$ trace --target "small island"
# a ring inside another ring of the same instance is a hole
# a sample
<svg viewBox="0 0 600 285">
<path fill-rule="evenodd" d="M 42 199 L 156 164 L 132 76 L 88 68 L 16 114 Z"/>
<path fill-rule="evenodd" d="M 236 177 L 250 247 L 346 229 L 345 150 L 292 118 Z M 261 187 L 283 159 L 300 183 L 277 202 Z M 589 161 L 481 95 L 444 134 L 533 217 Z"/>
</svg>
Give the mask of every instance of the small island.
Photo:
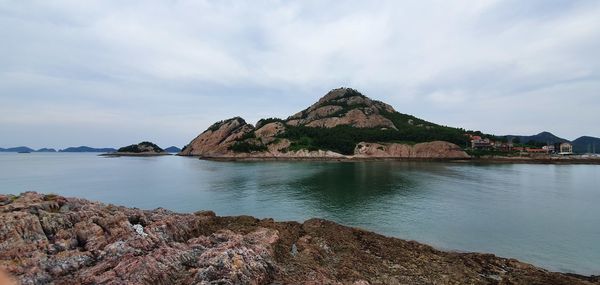
<svg viewBox="0 0 600 285">
<path fill-rule="evenodd" d="M 137 144 L 134 144 L 127 146 L 119 148 L 116 152 L 112 152 L 101 154 L 103 156 L 154 156 L 171 155 L 167 152 L 154 143 L 146 141 L 144 141 Z"/>
</svg>

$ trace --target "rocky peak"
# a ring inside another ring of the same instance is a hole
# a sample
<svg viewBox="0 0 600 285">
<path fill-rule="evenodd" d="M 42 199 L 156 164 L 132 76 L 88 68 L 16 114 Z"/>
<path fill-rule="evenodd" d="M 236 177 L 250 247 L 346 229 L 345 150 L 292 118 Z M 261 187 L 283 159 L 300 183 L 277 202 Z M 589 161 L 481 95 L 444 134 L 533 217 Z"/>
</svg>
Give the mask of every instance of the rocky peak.
<svg viewBox="0 0 600 285">
<path fill-rule="evenodd" d="M 255 128 L 250 124 L 246 123 L 244 119 L 240 117 L 236 117 L 221 121 L 214 124 L 188 144 L 180 153 L 180 155 L 189 155 L 208 156 L 221 155 L 230 152 L 229 148 L 237 140 L 254 131 Z"/>
<path fill-rule="evenodd" d="M 215 132 L 224 128 L 229 129 L 236 128 L 240 126 L 247 125 L 246 121 L 243 118 L 239 117 L 235 117 L 228 119 L 217 122 L 210 126 L 205 132 Z"/>
<path fill-rule="evenodd" d="M 302 125 L 312 127 L 322 127 L 329 128 L 341 125 L 347 125 L 360 128 L 373 128 L 378 127 L 396 129 L 398 128 L 387 118 L 383 115 L 396 112 L 390 105 L 370 99 L 354 89 L 348 88 L 338 88 L 330 91 L 317 102 L 308 108 L 288 118 L 286 123 L 293 126 Z"/>
<path fill-rule="evenodd" d="M 340 88 L 333 89 L 320 99 L 318 101 L 315 105 L 324 105 L 328 103 L 336 103 L 336 101 L 341 99 L 353 97 L 363 98 L 367 98 L 368 99 L 367 97 L 356 90 L 351 88 L 342 87 Z"/>
</svg>

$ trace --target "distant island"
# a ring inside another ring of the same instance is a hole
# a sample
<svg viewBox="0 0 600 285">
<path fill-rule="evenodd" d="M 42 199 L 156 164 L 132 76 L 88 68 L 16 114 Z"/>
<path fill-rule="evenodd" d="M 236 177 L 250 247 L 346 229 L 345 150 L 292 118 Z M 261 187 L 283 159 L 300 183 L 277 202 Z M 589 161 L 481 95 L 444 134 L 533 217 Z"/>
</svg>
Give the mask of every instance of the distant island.
<svg viewBox="0 0 600 285">
<path fill-rule="evenodd" d="M 51 153 L 58 152 L 96 152 L 100 153 L 105 152 L 113 152 L 117 150 L 113 148 L 94 148 L 86 146 L 73 147 L 69 147 L 64 149 L 57 150 L 53 148 L 41 148 L 37 150 L 24 146 L 19 147 L 5 148 L 0 148 L 0 152 L 47 152 Z"/>
<path fill-rule="evenodd" d="M 70 147 L 63 149 L 59 150 L 59 152 L 113 152 L 117 150 L 113 148 L 94 148 L 86 146 L 80 146 L 78 147 Z"/>
<path fill-rule="evenodd" d="M 20 147 L 4 148 L 0 148 L 0 152 L 34 152 L 35 150 L 31 148 L 23 146 L 18 146 Z"/>
<path fill-rule="evenodd" d="M 169 153 L 178 153 L 182 150 L 181 149 L 175 146 L 171 146 L 169 147 L 164 149 L 164 151 L 168 152 Z"/>
<path fill-rule="evenodd" d="M 383 102 L 371 99 L 354 89 L 348 88 L 340 88 L 332 90 L 311 106 L 285 119 L 274 118 L 260 119 L 254 127 L 242 118 L 236 117 L 215 123 L 195 138 L 181 150 L 178 155 L 215 159 L 386 159 L 404 158 L 411 159 L 462 159 L 499 157 L 532 159 L 530 153 L 541 154 L 571 154 L 588 149 L 597 144 L 600 152 L 600 139 L 591 137 L 583 137 L 571 142 L 547 132 L 532 136 L 523 136 L 511 135 L 499 136 L 436 124 L 410 115 L 398 112 L 391 106 Z M 561 142 L 569 145 L 564 145 L 566 151 L 559 151 Z M 548 150 L 543 150 L 542 146 L 547 146 Z"/>
<path fill-rule="evenodd" d="M 145 141 L 137 144 L 134 144 L 120 148 L 114 152 L 106 153 L 102 155 L 109 156 L 152 156 L 167 155 L 171 155 L 160 147 L 152 142 Z"/>
</svg>

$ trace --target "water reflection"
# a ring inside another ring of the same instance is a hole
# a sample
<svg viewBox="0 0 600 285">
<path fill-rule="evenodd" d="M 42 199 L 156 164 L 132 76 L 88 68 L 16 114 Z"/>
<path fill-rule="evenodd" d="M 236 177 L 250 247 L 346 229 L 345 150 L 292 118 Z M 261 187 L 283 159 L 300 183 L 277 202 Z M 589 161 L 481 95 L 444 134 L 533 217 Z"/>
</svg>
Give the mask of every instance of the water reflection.
<svg viewBox="0 0 600 285">
<path fill-rule="evenodd" d="M 183 212 L 210 209 L 221 215 L 251 215 L 259 217 L 272 217 L 279 220 L 303 220 L 314 217 L 331 219 L 344 224 L 363 227 L 383 234 L 418 240 L 446 249 L 491 252 L 504 256 L 517 258 L 555 270 L 599 274 L 600 247 L 597 242 L 600 238 L 600 190 L 600 167 L 591 165 L 545 165 L 475 164 L 384 161 L 356 162 L 218 162 L 179 157 L 125 158 L 106 159 L 87 154 L 31 154 L 26 156 L 0 154 L 0 193 L 17 193 L 31 190 L 85 198 L 146 209 L 161 207 Z"/>
</svg>

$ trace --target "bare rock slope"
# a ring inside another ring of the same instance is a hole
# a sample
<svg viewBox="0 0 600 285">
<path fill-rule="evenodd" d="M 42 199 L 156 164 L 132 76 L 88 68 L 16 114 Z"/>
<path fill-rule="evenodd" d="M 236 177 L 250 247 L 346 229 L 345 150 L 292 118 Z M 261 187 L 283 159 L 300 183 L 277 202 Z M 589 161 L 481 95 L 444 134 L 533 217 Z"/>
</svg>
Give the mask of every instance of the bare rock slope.
<svg viewBox="0 0 600 285">
<path fill-rule="evenodd" d="M 18 196 L 0 195 L 0 269 L 7 272 L 24 284 L 551 284 L 600 284 L 597 277 L 570 276 L 551 272 L 511 259 L 499 258 L 490 254 L 444 252 L 419 243 L 386 237 L 362 230 L 343 226 L 325 220 L 313 219 L 303 223 L 291 222 L 275 222 L 271 219 L 259 220 L 248 216 L 220 217 L 209 211 L 192 214 L 181 214 L 162 209 L 147 211 L 110 205 L 74 198 L 28 192 Z"/>
<path fill-rule="evenodd" d="M 460 142 L 465 138 L 461 130 L 437 125 L 414 117 L 396 112 L 390 105 L 368 98 L 354 89 L 346 88 L 339 88 L 332 90 L 310 107 L 284 120 L 278 119 L 265 119 L 258 122 L 256 127 L 237 117 L 216 123 L 193 140 L 181 151 L 179 155 L 213 158 L 345 158 L 429 158 L 444 159 L 465 158 L 470 157 L 453 142 L 434 142 L 446 139 Z M 406 143 L 398 143 L 398 141 L 410 140 L 414 142 L 433 142 L 435 143 L 413 145 Z M 360 142 L 371 143 L 376 149 L 358 147 Z"/>
</svg>

